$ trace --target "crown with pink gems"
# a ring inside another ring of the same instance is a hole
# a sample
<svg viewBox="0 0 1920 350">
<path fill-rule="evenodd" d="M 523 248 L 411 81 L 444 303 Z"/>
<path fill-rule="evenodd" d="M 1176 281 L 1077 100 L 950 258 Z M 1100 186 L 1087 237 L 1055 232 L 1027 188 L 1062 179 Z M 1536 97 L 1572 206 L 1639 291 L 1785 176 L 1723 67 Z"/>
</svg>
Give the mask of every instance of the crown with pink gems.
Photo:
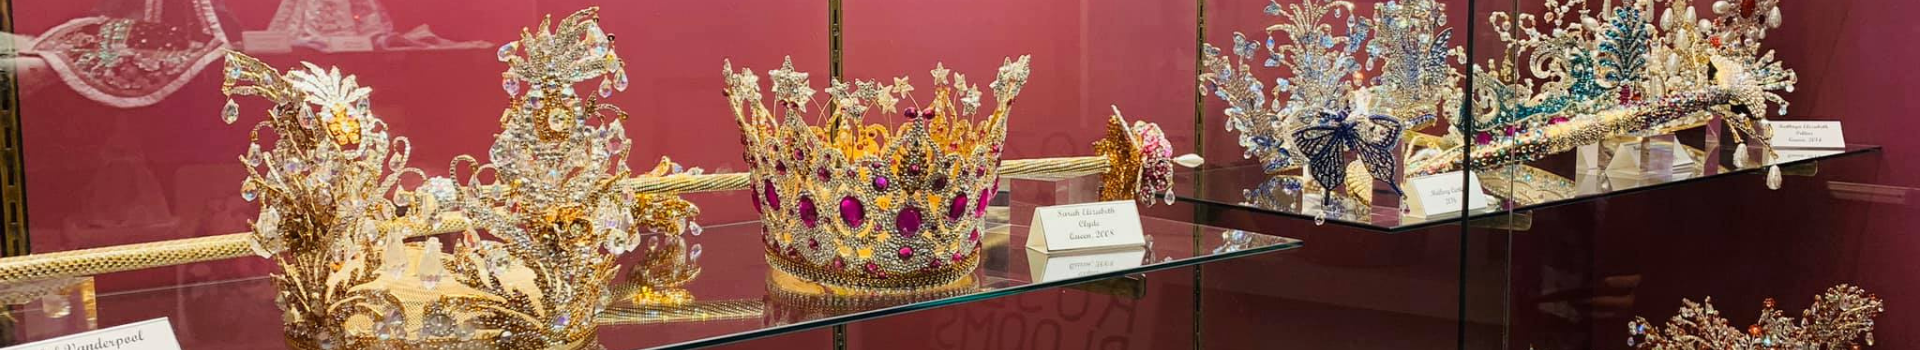
<svg viewBox="0 0 1920 350">
<path fill-rule="evenodd" d="M 933 98 L 928 104 L 896 110 L 901 100 L 913 100 L 907 77 L 896 78 L 891 85 L 861 80 L 850 84 L 836 80 L 825 90 L 831 100 L 811 105 L 814 94 L 805 73 L 794 71 L 790 60 L 780 69 L 769 72 L 776 101 L 773 109 L 762 104 L 758 76 L 745 69 L 736 72 L 727 64 L 728 96 L 742 131 L 756 208 L 763 214 L 768 262 L 782 271 L 813 281 L 856 287 L 895 288 L 938 285 L 968 274 L 977 263 L 981 228 L 987 204 L 995 193 L 1009 107 L 1028 77 L 1028 57 L 1005 61 L 991 85 L 997 109 L 979 116 L 982 93 L 963 76 L 941 67 L 933 69 Z M 869 111 L 889 118 L 898 112 L 906 121 L 896 128 L 862 123 Z M 806 111 L 810 106 L 823 114 L 822 125 L 808 125 Z"/>
</svg>

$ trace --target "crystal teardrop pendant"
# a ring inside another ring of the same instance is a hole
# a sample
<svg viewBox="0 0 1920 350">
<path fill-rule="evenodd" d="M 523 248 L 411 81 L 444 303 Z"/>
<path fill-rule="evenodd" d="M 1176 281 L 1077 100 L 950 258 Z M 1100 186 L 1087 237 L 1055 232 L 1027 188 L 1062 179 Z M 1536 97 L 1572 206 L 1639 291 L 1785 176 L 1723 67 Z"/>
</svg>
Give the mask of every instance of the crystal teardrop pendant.
<svg viewBox="0 0 1920 350">
<path fill-rule="evenodd" d="M 1733 156 L 1733 161 L 1737 169 L 1738 168 L 1745 168 L 1749 162 L 1748 158 L 1749 155 L 1746 143 L 1741 143 L 1736 146 Z"/>
<path fill-rule="evenodd" d="M 1781 188 L 1783 179 L 1778 165 L 1774 165 L 1769 167 L 1766 180 L 1767 187 L 1772 190 L 1777 190 Z"/>
<path fill-rule="evenodd" d="M 235 101 L 231 99 L 228 99 L 222 111 L 222 120 L 227 124 L 232 124 L 236 122 L 239 114 L 239 107 Z"/>
</svg>

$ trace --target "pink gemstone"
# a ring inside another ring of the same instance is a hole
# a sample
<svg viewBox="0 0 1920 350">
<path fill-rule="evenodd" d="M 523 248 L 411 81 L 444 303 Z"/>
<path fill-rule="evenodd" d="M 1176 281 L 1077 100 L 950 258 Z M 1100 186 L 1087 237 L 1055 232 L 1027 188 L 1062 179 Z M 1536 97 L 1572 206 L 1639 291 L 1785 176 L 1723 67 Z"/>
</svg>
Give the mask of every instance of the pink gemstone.
<svg viewBox="0 0 1920 350">
<path fill-rule="evenodd" d="M 936 259 L 931 259 L 928 264 L 927 269 L 931 270 L 932 269 L 938 269 L 943 266 L 943 263 Z"/>
<path fill-rule="evenodd" d="M 955 252 L 950 259 L 953 263 L 960 263 L 965 259 L 965 255 L 961 252 Z"/>
<path fill-rule="evenodd" d="M 906 237 L 914 237 L 922 230 L 923 220 L 920 209 L 913 207 L 906 207 L 900 211 L 896 217 L 896 228 Z"/>
<path fill-rule="evenodd" d="M 979 241 L 980 239 L 980 233 L 978 229 L 976 227 L 969 235 L 969 240 L 972 241 Z"/>
<path fill-rule="evenodd" d="M 812 228 L 817 226 L 819 217 L 813 200 L 809 197 L 804 196 L 799 200 L 798 215 L 808 228 Z"/>
<path fill-rule="evenodd" d="M 845 267 L 845 261 L 841 258 L 835 258 L 832 262 L 832 266 L 834 270 L 843 270 Z"/>
<path fill-rule="evenodd" d="M 864 221 L 864 206 L 862 202 L 851 196 L 843 198 L 840 204 L 840 215 L 844 222 L 850 227 L 857 228 L 863 225 Z"/>
<path fill-rule="evenodd" d="M 1491 143 L 1492 137 L 1490 133 L 1483 132 L 1475 134 L 1475 140 L 1477 144 L 1485 145 Z"/>
<path fill-rule="evenodd" d="M 753 208 L 755 209 L 756 213 L 763 213 L 762 205 L 762 197 L 752 197 L 750 199 L 752 203 Z"/>
<path fill-rule="evenodd" d="M 883 176 L 875 176 L 873 183 L 875 190 L 880 191 L 886 191 L 889 186 L 889 181 L 887 177 Z"/>
<path fill-rule="evenodd" d="M 963 216 L 968 205 L 967 197 L 964 195 L 957 195 L 953 200 L 950 206 L 948 214 L 948 219 L 951 221 L 959 220 Z"/>
<path fill-rule="evenodd" d="M 818 250 L 819 248 L 819 243 L 816 239 L 812 238 L 808 238 L 808 245 L 811 250 Z"/>
<path fill-rule="evenodd" d="M 978 198 L 977 211 L 974 213 L 977 218 L 984 217 L 987 208 L 990 204 L 990 202 L 994 196 L 993 190 L 983 190 Z"/>
<path fill-rule="evenodd" d="M 1507 136 L 1513 136 L 1519 133 L 1520 129 L 1516 126 L 1508 126 L 1505 130 Z"/>
<path fill-rule="evenodd" d="M 900 259 L 904 260 L 909 259 L 913 256 L 914 253 L 912 248 L 908 247 L 901 247 L 898 251 L 898 255 Z"/>
<path fill-rule="evenodd" d="M 1558 124 L 1566 122 L 1570 119 L 1564 116 L 1555 116 L 1550 118 L 1550 123 L 1554 124 Z"/>
<path fill-rule="evenodd" d="M 822 168 L 817 171 L 817 175 L 820 181 L 825 181 L 830 180 L 831 176 L 829 170 Z"/>
<path fill-rule="evenodd" d="M 883 273 L 878 265 L 872 262 L 865 263 L 865 268 L 869 275 L 879 276 L 883 276 Z"/>
<path fill-rule="evenodd" d="M 766 204 L 775 210 L 780 210 L 781 206 L 778 194 L 774 187 L 771 184 L 770 179 L 763 182 L 764 195 Z"/>
</svg>

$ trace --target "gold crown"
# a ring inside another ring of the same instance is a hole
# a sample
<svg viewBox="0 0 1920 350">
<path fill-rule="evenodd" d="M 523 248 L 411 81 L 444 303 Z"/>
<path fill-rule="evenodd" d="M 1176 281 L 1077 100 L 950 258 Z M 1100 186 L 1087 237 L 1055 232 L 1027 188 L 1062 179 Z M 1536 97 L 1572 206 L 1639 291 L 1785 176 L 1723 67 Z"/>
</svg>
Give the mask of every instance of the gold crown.
<svg viewBox="0 0 1920 350">
<path fill-rule="evenodd" d="M 454 159 L 452 174 L 466 174 L 464 187 L 452 178 L 433 177 L 411 192 L 396 185 L 403 174 L 422 175 L 418 169 L 404 167 L 406 148 L 388 158 L 384 125 L 372 115 L 365 97 L 372 92 L 335 70 L 292 71 L 283 76 L 256 60 L 237 53 L 229 53 L 228 94 L 262 95 L 276 103 L 267 125 L 282 134 L 275 148 L 262 153 L 256 145 L 243 160 L 251 167 L 265 165 L 267 175 L 251 174 L 242 195 L 263 197 L 263 211 L 253 230 L 258 252 L 275 255 L 284 272 L 275 275 L 290 346 L 303 349 L 360 348 L 431 349 L 492 348 L 520 349 L 569 348 L 592 344 L 596 315 L 612 301 L 607 286 L 617 268 L 615 257 L 636 247 L 643 230 L 675 234 L 698 227 L 686 221 L 698 209 L 670 194 L 637 194 L 616 183 L 626 179 L 629 142 L 618 122 L 626 116 L 615 107 L 572 93 L 573 85 L 594 78 L 603 78 L 600 97 L 619 89 L 625 77 L 610 38 L 597 27 L 596 9 L 587 9 L 568 17 L 552 30 L 544 20 L 538 33 L 523 30 L 522 39 L 502 47 L 501 58 L 512 67 L 504 76 L 512 101 L 485 166 L 468 155 Z M 437 232 L 469 227 L 447 255 L 436 237 L 410 246 L 400 240 L 419 232 Z M 665 162 L 641 178 L 681 177 L 678 166 Z M 383 158 L 394 173 L 379 180 Z M 528 94 L 514 92 L 516 83 L 528 83 Z M 226 112 L 230 121 L 238 108 L 230 101 Z M 471 227 L 482 228 L 494 238 L 484 238 Z M 254 85 L 233 86 L 244 79 Z M 391 142 L 406 147 L 403 137 Z"/>
<path fill-rule="evenodd" d="M 1655 328 L 1644 318 L 1638 317 L 1628 325 L 1630 336 L 1627 345 L 1640 349 L 1859 349 L 1857 341 L 1863 337 L 1866 345 L 1873 345 L 1874 318 L 1884 312 L 1884 302 L 1876 296 L 1852 285 L 1837 285 L 1815 298 L 1812 305 L 1804 311 L 1801 319 L 1796 320 L 1775 309 L 1775 301 L 1771 298 L 1766 299 L 1758 320 L 1746 329 L 1735 328 L 1712 306 L 1710 297 L 1702 304 L 1682 299 L 1684 305 L 1665 327 Z"/>
<path fill-rule="evenodd" d="M 888 288 L 936 285 L 950 282 L 971 271 L 978 260 L 978 239 L 985 208 L 995 193 L 1009 107 L 1029 76 L 1028 57 L 1005 61 L 992 84 L 997 109 L 976 121 L 972 117 L 981 107 L 981 91 L 941 65 L 932 70 L 935 97 L 928 105 L 901 110 L 908 122 L 891 131 L 883 125 L 863 125 L 862 118 L 871 109 L 893 114 L 899 99 L 911 99 L 909 79 L 901 76 L 888 86 L 866 80 L 848 84 L 837 80 L 826 90 L 832 99 L 824 126 L 811 126 L 803 119 L 815 90 L 808 86 L 807 73 L 794 71 L 790 57 L 780 69 L 769 72 L 779 113 L 762 105 L 758 77 L 749 70 L 734 71 L 729 61 L 725 69 L 728 96 L 742 131 L 755 205 L 765 219 L 767 256 L 772 266 L 804 279 L 855 286 Z"/>
</svg>

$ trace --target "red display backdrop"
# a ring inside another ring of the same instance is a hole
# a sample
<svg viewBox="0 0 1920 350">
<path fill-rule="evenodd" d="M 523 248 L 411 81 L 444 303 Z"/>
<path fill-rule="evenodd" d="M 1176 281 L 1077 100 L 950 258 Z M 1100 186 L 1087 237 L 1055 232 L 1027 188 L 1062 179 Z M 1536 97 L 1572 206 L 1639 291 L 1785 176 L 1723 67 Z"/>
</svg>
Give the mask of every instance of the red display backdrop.
<svg viewBox="0 0 1920 350">
<path fill-rule="evenodd" d="M 237 196 L 244 169 L 235 158 L 247 149 L 247 127 L 264 118 L 265 104 L 258 99 L 238 98 L 243 113 L 235 126 L 221 122 L 220 59 L 195 75 L 157 78 L 184 80 L 182 87 L 149 106 L 122 108 L 82 95 L 39 56 L 20 59 L 31 241 L 35 253 L 241 232 L 258 208 Z M 792 55 L 803 70 L 828 71 L 826 3 L 752 0 L 748 2 L 608 2 L 601 11 L 604 29 L 616 36 L 616 48 L 628 64 L 633 84 L 610 100 L 634 115 L 625 123 L 634 142 L 633 167 L 647 170 L 661 156 L 712 171 L 740 170 L 737 128 L 720 90 L 722 61 L 731 57 L 739 65 L 775 67 L 783 55 Z M 359 76 L 361 85 L 373 87 L 373 111 L 390 124 L 392 134 L 413 139 L 411 164 L 439 176 L 454 155 L 483 154 L 498 129 L 498 115 L 508 101 L 498 78 L 506 66 L 495 59 L 495 47 L 518 38 L 521 28 L 535 26 L 546 13 L 561 18 L 596 1 L 491 1 L 480 7 L 469 1 L 381 1 L 396 35 L 424 26 L 449 41 L 483 40 L 489 43 L 476 48 L 329 53 L 298 45 L 289 53 L 256 55 L 282 69 L 309 62 Z M 194 1 L 157 1 L 157 7 L 136 1 L 14 1 L 20 35 L 33 38 L 77 18 L 163 10 L 162 18 L 208 12 L 193 10 Z M 143 282 L 106 278 L 100 288 L 109 290 L 265 273 L 264 260 L 239 260 L 141 273 Z M 211 11 L 236 42 L 240 31 L 265 30 L 281 10 L 274 2 L 211 2 Z M 742 198 L 727 194 L 694 196 L 707 209 L 706 222 L 735 222 L 754 218 Z"/>
</svg>

